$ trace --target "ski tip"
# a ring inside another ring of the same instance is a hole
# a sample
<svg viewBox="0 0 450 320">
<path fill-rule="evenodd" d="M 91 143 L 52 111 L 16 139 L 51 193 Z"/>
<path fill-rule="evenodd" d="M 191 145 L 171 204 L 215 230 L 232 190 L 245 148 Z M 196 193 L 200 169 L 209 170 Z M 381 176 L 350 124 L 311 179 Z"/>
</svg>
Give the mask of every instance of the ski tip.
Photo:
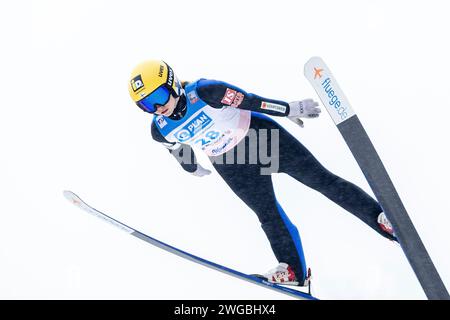
<svg viewBox="0 0 450 320">
<path fill-rule="evenodd" d="M 80 199 L 76 194 L 71 191 L 67 190 L 64 190 L 63 193 L 64 197 L 71 202 L 74 203 L 78 201 L 80 201 Z"/>
<path fill-rule="evenodd" d="M 311 69 L 311 65 L 315 66 L 319 65 L 323 65 L 324 63 L 323 59 L 321 57 L 317 56 L 313 56 L 305 63 L 304 68 L 304 75 L 305 75 L 309 74 Z"/>
<path fill-rule="evenodd" d="M 72 197 L 73 193 L 73 192 L 68 190 L 64 190 L 63 193 L 63 194 L 66 199 L 70 199 Z"/>
</svg>

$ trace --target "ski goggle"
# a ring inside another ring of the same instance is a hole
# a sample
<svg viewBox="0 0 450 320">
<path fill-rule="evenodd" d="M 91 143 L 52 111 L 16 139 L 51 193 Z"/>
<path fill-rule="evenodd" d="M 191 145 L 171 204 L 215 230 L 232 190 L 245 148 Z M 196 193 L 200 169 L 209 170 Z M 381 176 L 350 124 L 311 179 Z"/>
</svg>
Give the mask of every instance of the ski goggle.
<svg viewBox="0 0 450 320">
<path fill-rule="evenodd" d="M 150 94 L 148 95 L 144 98 L 136 102 L 139 108 L 140 108 L 145 111 L 150 113 L 154 113 L 157 109 L 158 106 L 162 106 L 164 105 L 169 101 L 170 97 L 170 92 L 168 88 L 166 86 L 162 85 Z"/>
</svg>

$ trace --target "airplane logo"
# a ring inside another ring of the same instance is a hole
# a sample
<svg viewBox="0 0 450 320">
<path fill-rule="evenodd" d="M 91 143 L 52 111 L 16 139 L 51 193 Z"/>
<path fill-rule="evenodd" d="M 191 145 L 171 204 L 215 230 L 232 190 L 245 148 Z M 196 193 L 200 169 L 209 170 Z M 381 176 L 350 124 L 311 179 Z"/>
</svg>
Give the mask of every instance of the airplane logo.
<svg viewBox="0 0 450 320">
<path fill-rule="evenodd" d="M 323 69 L 317 68 L 314 67 L 314 79 L 318 78 L 317 77 L 321 78 L 322 76 L 321 71 L 322 73 Z"/>
</svg>

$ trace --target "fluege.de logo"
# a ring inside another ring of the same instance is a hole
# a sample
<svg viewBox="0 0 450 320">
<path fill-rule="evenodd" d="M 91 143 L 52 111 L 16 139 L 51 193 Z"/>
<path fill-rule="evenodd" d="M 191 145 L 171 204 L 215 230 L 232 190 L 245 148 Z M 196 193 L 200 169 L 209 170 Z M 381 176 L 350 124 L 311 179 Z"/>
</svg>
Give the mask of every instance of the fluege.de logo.
<svg viewBox="0 0 450 320">
<path fill-rule="evenodd" d="M 341 100 L 338 96 L 333 88 L 332 80 L 328 77 L 321 82 L 321 86 L 324 91 L 328 97 L 329 99 L 328 104 L 334 108 L 337 112 L 341 118 L 342 120 L 346 119 L 348 115 L 346 106 L 342 104 Z"/>
</svg>

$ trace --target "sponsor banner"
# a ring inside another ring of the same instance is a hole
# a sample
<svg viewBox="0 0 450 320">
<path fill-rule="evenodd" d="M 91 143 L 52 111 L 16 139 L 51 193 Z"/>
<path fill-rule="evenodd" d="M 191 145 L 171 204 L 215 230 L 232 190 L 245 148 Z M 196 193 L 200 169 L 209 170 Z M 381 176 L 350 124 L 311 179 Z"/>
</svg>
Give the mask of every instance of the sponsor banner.
<svg viewBox="0 0 450 320">
<path fill-rule="evenodd" d="M 191 104 L 192 104 L 196 103 L 199 99 L 195 91 L 191 91 L 188 93 L 188 97 Z"/>
<path fill-rule="evenodd" d="M 167 122 L 163 116 L 157 116 L 156 121 L 158 125 L 161 129 L 165 127 L 167 124 Z"/>
<path fill-rule="evenodd" d="M 179 130 L 174 135 L 177 140 L 181 142 L 186 142 L 192 138 L 203 129 L 207 127 L 212 123 L 212 119 L 203 111 L 194 117 L 184 126 Z"/>
<path fill-rule="evenodd" d="M 238 91 L 228 88 L 227 88 L 224 96 L 221 101 L 221 103 L 222 103 L 229 106 L 232 104 L 234 99 L 235 99 L 237 92 Z"/>
<path fill-rule="evenodd" d="M 136 92 L 142 88 L 144 87 L 144 83 L 143 83 L 141 75 L 139 75 L 135 77 L 131 80 L 131 86 L 133 91 Z"/>
<path fill-rule="evenodd" d="M 244 99 L 244 94 L 240 92 L 238 92 L 237 91 L 236 96 L 233 101 L 231 105 L 231 107 L 233 107 L 238 108 L 243 101 Z"/>
<path fill-rule="evenodd" d="M 273 103 L 265 102 L 263 101 L 261 104 L 261 109 L 266 110 L 268 110 L 282 113 L 286 113 L 287 107 L 282 105 Z"/>
<path fill-rule="evenodd" d="M 222 104 L 237 108 L 243 102 L 244 98 L 245 97 L 243 93 L 237 91 L 229 88 L 227 88 L 227 89 L 224 96 L 221 101 Z"/>
<path fill-rule="evenodd" d="M 168 67 L 168 73 L 167 80 L 166 82 L 169 87 L 172 87 L 173 85 L 174 78 L 174 74 L 172 68 Z"/>
</svg>

